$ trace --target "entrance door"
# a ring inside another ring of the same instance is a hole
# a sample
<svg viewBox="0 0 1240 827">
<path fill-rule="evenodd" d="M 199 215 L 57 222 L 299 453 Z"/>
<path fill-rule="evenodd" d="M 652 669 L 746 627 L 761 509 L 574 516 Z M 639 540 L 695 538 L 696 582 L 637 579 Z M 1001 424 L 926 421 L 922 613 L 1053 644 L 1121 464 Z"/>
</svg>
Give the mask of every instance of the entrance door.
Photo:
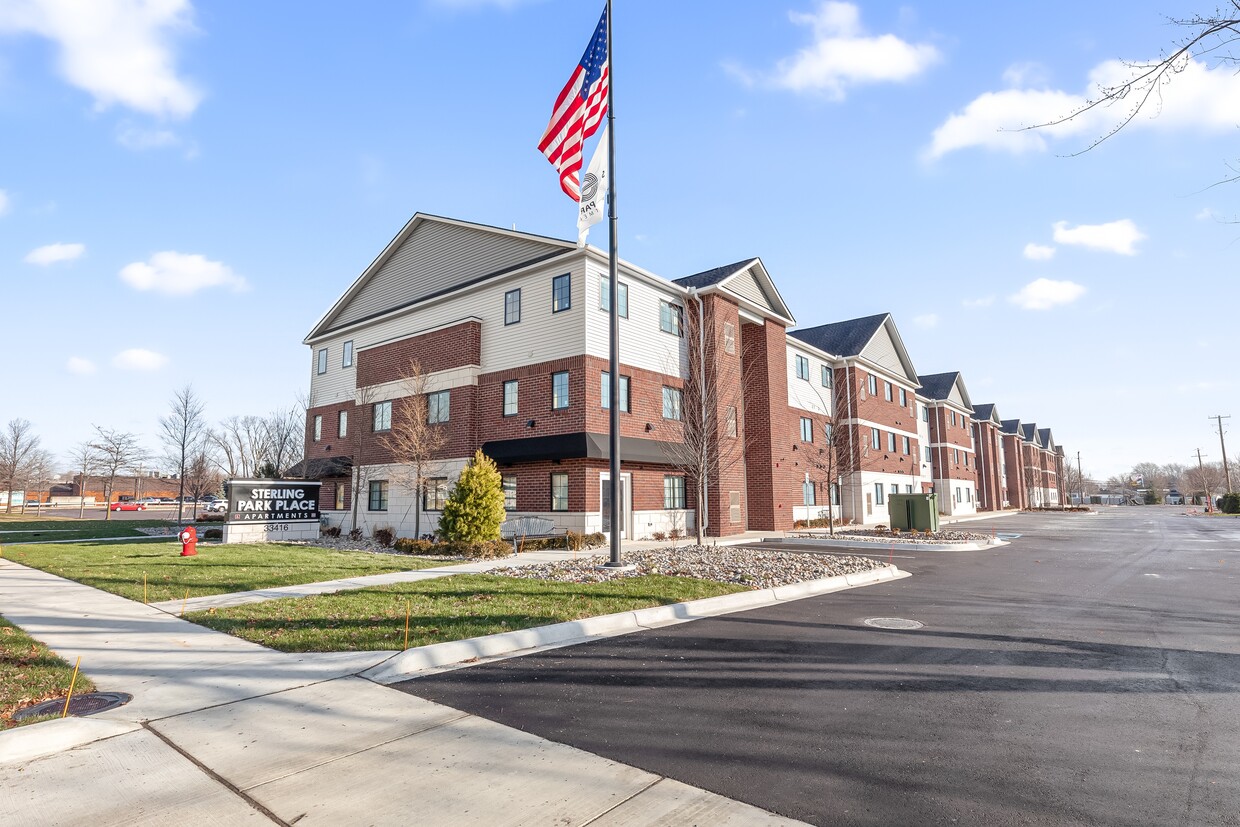
<svg viewBox="0 0 1240 827">
<path fill-rule="evenodd" d="M 623 540 L 628 537 L 631 520 L 630 499 L 628 492 L 631 485 L 631 475 L 623 472 L 620 479 L 619 492 L 620 499 L 619 510 L 621 517 L 620 536 Z M 609 535 L 611 531 L 611 489 L 609 473 L 601 473 L 600 478 L 600 496 L 602 527 L 602 532 Z"/>
</svg>

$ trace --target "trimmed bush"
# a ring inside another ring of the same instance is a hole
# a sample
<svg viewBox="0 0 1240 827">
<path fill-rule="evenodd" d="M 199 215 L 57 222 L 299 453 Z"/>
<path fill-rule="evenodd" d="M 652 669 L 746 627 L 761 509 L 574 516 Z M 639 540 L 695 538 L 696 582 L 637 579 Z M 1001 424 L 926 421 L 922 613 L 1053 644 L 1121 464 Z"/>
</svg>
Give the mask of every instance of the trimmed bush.
<svg viewBox="0 0 1240 827">
<path fill-rule="evenodd" d="M 354 527 L 349 532 L 348 536 L 350 540 L 357 541 L 361 541 L 364 536 L 362 529 L 359 527 Z"/>
<path fill-rule="evenodd" d="M 200 514 L 195 521 L 201 523 L 212 522 L 224 522 L 227 515 L 223 513 L 214 513 L 206 513 Z"/>
<path fill-rule="evenodd" d="M 445 541 L 434 545 L 434 552 L 447 555 L 458 556 L 474 559 L 494 559 L 507 557 L 513 554 L 512 546 L 506 541 L 497 539 L 477 542 L 459 541 Z"/>
<path fill-rule="evenodd" d="M 500 526 L 506 516 L 502 486 L 502 478 L 494 462 L 479 450 L 460 475 L 444 507 L 439 523 L 439 534 L 443 539 L 453 541 L 480 542 L 498 540 L 500 536 Z"/>
<path fill-rule="evenodd" d="M 372 537 L 381 547 L 388 548 L 392 547 L 395 536 L 394 530 L 391 527 L 386 526 L 382 527 L 376 527 L 372 532 Z"/>
<path fill-rule="evenodd" d="M 1240 493 L 1232 492 L 1223 496 L 1220 500 L 1219 506 L 1221 511 L 1228 514 L 1240 514 Z"/>
<path fill-rule="evenodd" d="M 608 544 L 608 539 L 607 535 L 601 532 L 595 532 L 584 537 L 585 548 L 599 548 Z"/>
<path fill-rule="evenodd" d="M 223 540 L 223 534 L 222 529 L 216 528 L 211 528 L 203 530 L 202 539 L 207 540 Z"/>
<path fill-rule="evenodd" d="M 435 543 L 427 539 L 398 538 L 393 541 L 393 548 L 400 553 L 416 555 L 435 554 Z"/>
<path fill-rule="evenodd" d="M 337 538 L 341 536 L 341 528 L 338 526 L 324 526 L 321 530 L 321 537 Z"/>
</svg>

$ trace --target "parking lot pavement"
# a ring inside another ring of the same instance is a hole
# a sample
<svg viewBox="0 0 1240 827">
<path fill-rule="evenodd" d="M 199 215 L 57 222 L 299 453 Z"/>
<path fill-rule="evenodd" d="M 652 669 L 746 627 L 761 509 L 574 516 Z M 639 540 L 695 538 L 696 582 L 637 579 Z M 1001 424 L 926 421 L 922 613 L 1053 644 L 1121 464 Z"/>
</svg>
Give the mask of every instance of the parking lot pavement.
<svg viewBox="0 0 1240 827">
<path fill-rule="evenodd" d="M 1240 613 L 1234 598 L 1240 575 L 1240 534 L 1231 522 L 1187 517 L 1173 509 L 1133 508 L 1092 515 L 1024 515 L 1002 518 L 991 525 L 1025 535 L 1017 543 L 991 552 L 912 552 L 899 565 L 915 575 L 908 580 L 421 678 L 398 685 L 405 691 L 778 813 L 817 824 L 1007 823 L 1050 824 L 1236 824 L 1240 803 Z M 874 628 L 865 620 L 905 618 L 925 625 L 911 630 Z"/>
</svg>

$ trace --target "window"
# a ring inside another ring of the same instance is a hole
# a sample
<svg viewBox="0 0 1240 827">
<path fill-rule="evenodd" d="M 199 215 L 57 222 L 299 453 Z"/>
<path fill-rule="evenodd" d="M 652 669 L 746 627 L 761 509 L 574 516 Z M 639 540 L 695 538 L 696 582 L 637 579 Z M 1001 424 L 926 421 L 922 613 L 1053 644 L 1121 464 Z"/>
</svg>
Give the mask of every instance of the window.
<svg viewBox="0 0 1240 827">
<path fill-rule="evenodd" d="M 569 373 L 565 371 L 552 374 L 552 409 L 563 409 L 569 407 Z"/>
<path fill-rule="evenodd" d="M 388 482 L 385 480 L 371 480 L 369 484 L 368 511 L 388 511 Z"/>
<path fill-rule="evenodd" d="M 392 401 L 385 401 L 374 404 L 372 418 L 373 431 L 378 432 L 383 431 L 387 431 L 391 429 L 391 423 Z"/>
<path fill-rule="evenodd" d="M 520 322 L 521 318 L 521 290 L 518 288 L 504 293 L 504 325 L 510 325 Z"/>
<path fill-rule="evenodd" d="M 552 286 L 553 298 L 553 312 L 560 312 L 571 308 L 571 274 L 566 274 L 554 277 Z"/>
<path fill-rule="evenodd" d="M 737 437 L 737 410 L 735 406 L 731 406 L 727 408 L 725 424 L 725 430 L 726 436 L 733 438 Z"/>
<path fill-rule="evenodd" d="M 957 449 L 953 448 L 953 453 L 952 451 L 953 459 L 953 463 L 959 463 L 959 457 Z"/>
<path fill-rule="evenodd" d="M 821 386 L 827 388 L 832 388 L 832 371 L 830 366 L 824 365 L 821 368 Z"/>
<path fill-rule="evenodd" d="M 314 432 L 313 440 L 318 443 L 321 440 L 322 432 L 322 415 L 315 415 L 313 423 L 313 434 Z"/>
<path fill-rule="evenodd" d="M 517 475 L 504 475 L 502 478 L 502 489 L 504 497 L 504 507 L 506 511 L 515 511 L 517 498 Z"/>
<path fill-rule="evenodd" d="M 503 416 L 515 416 L 518 412 L 518 393 L 519 385 L 518 380 L 511 380 L 503 382 Z"/>
<path fill-rule="evenodd" d="M 911 494 L 913 493 L 913 487 L 911 484 L 907 484 L 906 487 L 906 493 Z"/>
<path fill-rule="evenodd" d="M 679 336 L 683 335 L 682 330 L 683 310 L 680 306 L 660 300 L 660 330 L 669 333 Z"/>
<path fill-rule="evenodd" d="M 447 389 L 442 391 L 434 392 L 427 394 L 427 421 L 431 424 L 436 424 L 448 422 L 450 417 L 450 393 Z"/>
<path fill-rule="evenodd" d="M 807 358 L 800 355 L 795 355 L 795 370 L 797 378 L 807 380 L 809 379 L 809 362 Z"/>
<path fill-rule="evenodd" d="M 922 420 L 926 422 L 930 422 L 929 421 L 928 407 L 924 405 L 922 407 Z"/>
<path fill-rule="evenodd" d="M 729 491 L 729 521 L 734 524 L 742 522 L 742 516 L 741 495 L 739 491 Z"/>
<path fill-rule="evenodd" d="M 336 511 L 344 510 L 345 506 L 345 495 L 346 487 L 344 483 L 336 483 L 334 490 L 334 499 L 333 506 Z"/>
<path fill-rule="evenodd" d="M 807 506 L 812 506 L 816 505 L 816 498 L 815 483 L 811 480 L 807 479 L 803 484 L 803 504 Z"/>
<path fill-rule="evenodd" d="M 681 390 L 674 388 L 664 386 L 662 390 L 663 412 L 664 419 L 680 420 L 682 416 L 681 410 L 682 394 Z"/>
<path fill-rule="evenodd" d="M 567 511 L 569 508 L 569 475 L 566 473 L 553 473 L 551 476 L 551 511 Z"/>
<path fill-rule="evenodd" d="M 885 400 L 889 402 L 893 400 L 893 390 L 891 382 L 884 381 L 884 394 Z"/>
<path fill-rule="evenodd" d="M 963 453 L 963 463 L 966 468 L 968 468 L 969 464 L 969 458 L 967 453 Z"/>
<path fill-rule="evenodd" d="M 958 485 L 955 489 L 955 502 L 958 503 L 962 502 L 961 495 L 961 489 Z"/>
<path fill-rule="evenodd" d="M 630 412 L 630 377 L 622 375 L 619 378 L 620 411 L 625 412 Z M 610 376 L 609 372 L 602 372 L 602 387 L 601 396 L 603 409 L 610 409 Z"/>
<path fill-rule="evenodd" d="M 347 436 L 348 428 L 348 410 L 343 410 L 339 412 L 338 421 L 338 438 L 344 438 Z"/>
<path fill-rule="evenodd" d="M 907 398 L 907 394 L 905 388 L 900 388 L 899 393 L 900 403 L 901 407 L 908 407 Z"/>
<path fill-rule="evenodd" d="M 894 453 L 896 449 L 896 435 L 894 432 L 890 432 L 887 434 L 888 438 L 888 446 L 887 450 L 891 453 Z"/>
<path fill-rule="evenodd" d="M 876 428 L 872 428 L 872 448 L 876 450 L 881 449 L 881 432 Z"/>
<path fill-rule="evenodd" d="M 342 354 L 342 367 L 347 368 L 353 365 L 353 340 L 348 340 L 343 343 Z"/>
<path fill-rule="evenodd" d="M 902 453 L 905 455 L 909 455 L 911 451 L 911 447 L 910 438 L 907 436 L 902 436 Z"/>
<path fill-rule="evenodd" d="M 932 454 L 930 446 L 925 446 L 925 462 L 928 463 L 932 462 Z"/>
<path fill-rule="evenodd" d="M 832 483 L 830 486 L 830 497 L 831 505 L 836 506 L 840 506 L 840 489 L 838 484 Z"/>
<path fill-rule="evenodd" d="M 725 352 L 730 355 L 735 353 L 736 328 L 734 324 L 730 322 L 724 322 L 723 329 L 724 348 Z"/>
<path fill-rule="evenodd" d="M 447 499 L 449 491 L 447 478 L 428 478 L 425 485 L 423 506 L 425 511 L 441 511 Z"/>
<path fill-rule="evenodd" d="M 628 285 L 620 281 L 617 285 L 618 303 L 618 316 L 627 319 L 629 315 L 628 302 Z M 606 311 L 610 311 L 610 279 L 602 276 L 599 281 L 600 292 L 599 303 L 599 309 Z"/>
<path fill-rule="evenodd" d="M 317 358 L 317 374 L 320 375 L 327 373 L 328 354 L 328 350 L 324 348 L 318 351 Z"/>
<path fill-rule="evenodd" d="M 809 443 L 813 443 L 813 423 L 811 418 L 800 417 L 800 437 L 802 442 Z"/>
<path fill-rule="evenodd" d="M 824 423 L 824 441 L 828 444 L 832 443 L 833 435 L 833 423 Z"/>
<path fill-rule="evenodd" d="M 966 487 L 964 490 L 966 499 L 966 502 L 972 503 L 972 493 L 970 488 Z"/>
<path fill-rule="evenodd" d="M 685 481 L 683 476 L 664 476 L 664 509 L 683 509 L 685 506 Z"/>
<path fill-rule="evenodd" d="M 950 422 L 952 427 L 956 426 L 956 414 L 954 411 L 950 411 Z"/>
<path fill-rule="evenodd" d="M 899 494 L 899 484 L 890 484 L 890 494 Z"/>
<path fill-rule="evenodd" d="M 875 376 L 871 375 L 868 378 L 868 386 L 869 394 L 875 396 L 877 395 L 877 380 Z"/>
<path fill-rule="evenodd" d="M 875 493 L 875 503 L 878 505 L 884 505 L 884 489 L 882 483 L 874 483 Z"/>
</svg>

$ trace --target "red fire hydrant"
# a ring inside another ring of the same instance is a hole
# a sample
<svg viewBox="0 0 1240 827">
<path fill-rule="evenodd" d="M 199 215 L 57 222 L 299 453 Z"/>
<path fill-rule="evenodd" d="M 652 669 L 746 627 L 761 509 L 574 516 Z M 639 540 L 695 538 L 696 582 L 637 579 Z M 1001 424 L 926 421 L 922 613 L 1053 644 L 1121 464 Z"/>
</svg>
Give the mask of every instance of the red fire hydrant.
<svg viewBox="0 0 1240 827">
<path fill-rule="evenodd" d="M 196 529 L 192 526 L 187 526 L 178 535 L 179 540 L 183 543 L 183 548 L 180 556 L 193 556 L 197 555 L 196 545 L 197 541 L 197 534 Z"/>
</svg>

